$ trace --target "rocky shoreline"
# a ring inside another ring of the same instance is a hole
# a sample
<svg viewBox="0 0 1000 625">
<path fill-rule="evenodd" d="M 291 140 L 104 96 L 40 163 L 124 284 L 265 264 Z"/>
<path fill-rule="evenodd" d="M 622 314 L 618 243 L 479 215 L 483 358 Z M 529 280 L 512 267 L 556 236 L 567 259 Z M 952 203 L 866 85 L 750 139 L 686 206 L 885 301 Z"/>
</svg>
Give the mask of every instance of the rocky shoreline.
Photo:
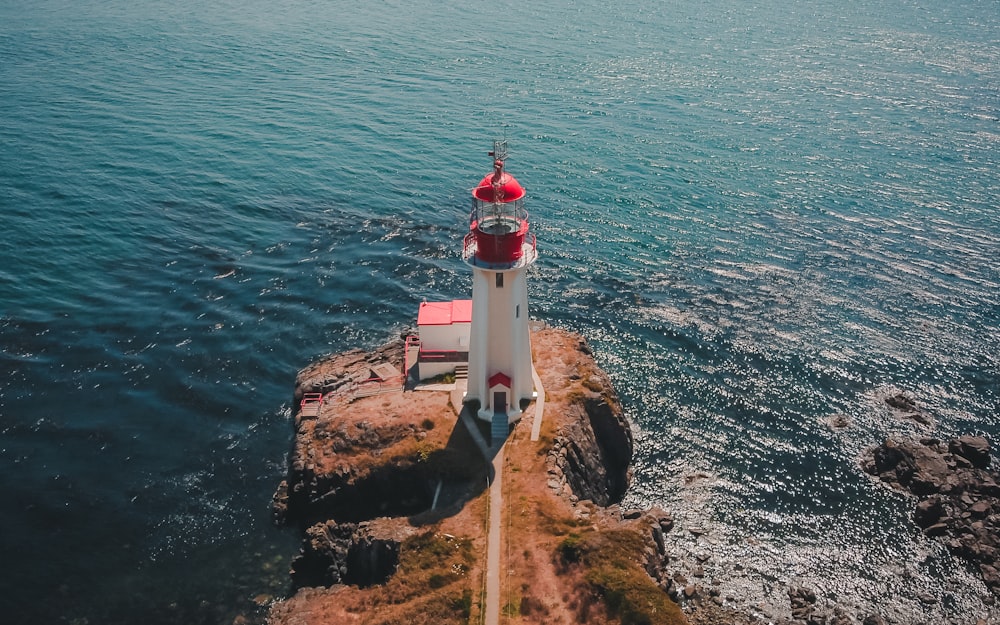
<svg viewBox="0 0 1000 625">
<path fill-rule="evenodd" d="M 864 463 L 865 470 L 893 488 L 914 495 L 918 501 L 913 512 L 913 522 L 929 537 L 933 537 L 944 544 L 951 553 L 965 560 L 980 572 L 986 585 L 995 596 L 1000 594 L 1000 474 L 991 470 L 990 443 L 982 436 L 962 436 L 949 441 L 927 438 L 916 440 L 888 440 L 871 451 Z"/>
<path fill-rule="evenodd" d="M 298 410 L 288 475 L 274 494 L 274 522 L 299 528 L 303 545 L 291 568 L 293 595 L 271 607 L 268 622 L 280 625 L 316 620 L 367 623 L 467 623 L 480 616 L 484 517 L 490 468 L 473 433 L 457 417 L 456 397 L 447 393 L 387 388 L 374 396 L 356 397 L 348 390 L 382 364 L 404 369 L 402 341 L 368 352 L 354 351 L 328 357 L 302 370 L 296 381 L 296 407 L 309 392 L 327 394 L 318 411 Z M 511 603 L 503 608 L 513 623 L 591 622 L 599 614 L 610 622 L 635 622 L 751 625 L 765 622 L 818 625 L 893 625 L 892 614 L 850 613 L 813 589 L 790 584 L 785 616 L 766 619 L 720 592 L 720 581 L 705 574 L 709 553 L 690 558 L 671 553 L 669 534 L 678 530 L 670 513 L 663 510 L 624 510 L 618 505 L 629 486 L 633 435 L 608 376 L 597 367 L 585 339 L 568 332 L 546 328 L 533 330 L 534 358 L 549 398 L 539 442 L 528 442 L 531 408 L 508 438 L 504 472 L 512 503 L 507 524 L 515 549 L 506 558 L 512 578 L 525 581 L 510 586 Z M 1000 518 L 1000 476 L 991 469 L 991 450 L 985 437 L 965 436 L 953 439 L 888 440 L 864 455 L 862 468 L 891 487 L 915 496 L 914 524 L 978 569 L 992 594 L 1000 592 L 998 522 Z M 919 424 L 931 421 L 908 395 L 886 398 L 886 404 Z M 652 617 L 633 606 L 656 604 Z"/>
</svg>

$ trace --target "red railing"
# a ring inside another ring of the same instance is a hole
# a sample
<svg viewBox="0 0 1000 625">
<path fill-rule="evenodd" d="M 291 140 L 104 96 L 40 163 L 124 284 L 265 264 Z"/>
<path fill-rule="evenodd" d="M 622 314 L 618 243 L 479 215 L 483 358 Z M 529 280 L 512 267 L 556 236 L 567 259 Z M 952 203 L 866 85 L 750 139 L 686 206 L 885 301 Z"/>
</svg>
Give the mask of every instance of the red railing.
<svg viewBox="0 0 1000 625">
<path fill-rule="evenodd" d="M 404 389 L 405 379 L 405 373 L 388 379 L 374 377 L 342 386 L 334 390 L 323 393 L 305 393 L 300 403 L 300 416 L 305 417 L 318 417 L 324 403 L 341 399 L 352 400 L 356 398 L 372 396 L 387 392 L 398 391 Z"/>
<path fill-rule="evenodd" d="M 419 362 L 468 362 L 468 352 L 452 350 L 421 350 L 419 353 Z"/>
<path fill-rule="evenodd" d="M 324 393 L 305 393 L 300 403 L 300 413 L 304 416 L 317 416 L 324 400 Z"/>
</svg>

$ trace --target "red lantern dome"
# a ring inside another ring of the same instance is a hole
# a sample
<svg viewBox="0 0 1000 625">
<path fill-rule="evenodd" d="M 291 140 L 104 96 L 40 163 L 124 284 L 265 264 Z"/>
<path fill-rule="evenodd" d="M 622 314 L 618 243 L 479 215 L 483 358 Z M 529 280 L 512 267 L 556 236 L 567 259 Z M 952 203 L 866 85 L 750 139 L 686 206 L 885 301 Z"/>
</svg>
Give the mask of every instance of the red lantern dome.
<svg viewBox="0 0 1000 625">
<path fill-rule="evenodd" d="M 497 269 L 511 268 L 520 264 L 534 262 L 534 236 L 529 234 L 528 215 L 524 208 L 525 190 L 515 178 L 504 171 L 504 162 L 499 153 L 494 162 L 494 171 L 484 176 L 478 185 L 472 190 L 473 208 L 470 218 L 470 232 L 467 237 L 463 256 L 469 264 Z"/>
<path fill-rule="evenodd" d="M 473 197 L 484 202 L 494 203 L 498 202 L 503 203 L 512 202 L 522 199 L 525 195 L 525 190 L 512 175 L 500 170 L 499 178 L 497 182 L 497 172 L 487 174 L 473 191 Z M 503 167 L 502 161 L 498 161 L 498 169 Z"/>
</svg>

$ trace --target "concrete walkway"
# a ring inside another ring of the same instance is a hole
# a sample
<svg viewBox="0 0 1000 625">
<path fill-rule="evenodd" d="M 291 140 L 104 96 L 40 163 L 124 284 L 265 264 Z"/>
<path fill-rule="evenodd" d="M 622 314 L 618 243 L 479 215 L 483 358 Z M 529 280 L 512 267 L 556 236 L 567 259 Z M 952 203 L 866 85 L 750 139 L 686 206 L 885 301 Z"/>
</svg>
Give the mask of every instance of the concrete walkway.
<svg viewBox="0 0 1000 625">
<path fill-rule="evenodd" d="M 544 411 L 545 399 L 545 392 L 540 378 L 536 370 L 533 365 L 532 370 L 532 375 L 536 393 L 533 422 L 530 440 L 535 443 L 539 438 Z"/>
<path fill-rule="evenodd" d="M 477 446 L 490 466 L 488 502 L 487 553 L 485 576 L 485 590 L 483 620 L 484 625 L 499 625 L 502 598 L 501 587 L 502 520 L 504 507 L 503 494 L 504 440 L 494 445 L 489 445 L 481 434 L 472 411 L 461 403 L 465 392 L 465 380 L 460 380 L 451 391 L 452 406 L 456 409 Z M 532 442 L 538 440 L 544 412 L 545 392 L 538 374 L 533 367 L 532 372 L 536 393 L 531 438 Z"/>
<path fill-rule="evenodd" d="M 489 498 L 489 515 L 486 578 L 485 612 L 484 625 L 499 625 L 501 594 L 500 584 L 501 532 L 503 509 L 502 486 L 504 451 L 502 445 L 492 463 L 494 477 L 490 485 Z"/>
</svg>

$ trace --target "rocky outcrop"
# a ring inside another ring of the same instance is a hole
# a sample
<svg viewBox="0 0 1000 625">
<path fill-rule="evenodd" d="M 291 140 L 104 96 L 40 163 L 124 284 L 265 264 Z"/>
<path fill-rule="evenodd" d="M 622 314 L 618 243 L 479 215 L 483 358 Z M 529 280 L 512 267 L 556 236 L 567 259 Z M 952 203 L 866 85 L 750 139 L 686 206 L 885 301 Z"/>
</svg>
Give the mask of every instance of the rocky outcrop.
<svg viewBox="0 0 1000 625">
<path fill-rule="evenodd" d="M 404 367 L 404 339 L 398 339 L 371 351 L 357 349 L 337 354 L 330 355 L 311 364 L 299 371 L 296 378 L 293 405 L 297 407 L 306 393 L 330 393 L 348 389 L 352 384 L 372 378 L 375 374 L 373 368 L 384 363 L 390 364 L 400 372 Z"/>
<path fill-rule="evenodd" d="M 276 525 L 296 524 L 304 534 L 299 555 L 294 559 L 291 572 L 294 588 L 327 587 L 344 584 L 363 587 L 385 583 L 398 564 L 401 542 L 412 528 L 410 519 L 430 510 L 438 494 L 438 508 L 464 500 L 482 489 L 486 470 L 482 459 L 452 430 L 455 418 L 444 396 L 402 391 L 397 385 L 388 393 L 359 398 L 346 392 L 358 381 L 371 379 L 376 368 L 387 363 L 402 370 L 402 344 L 397 342 L 370 352 L 357 350 L 328 357 L 303 369 L 297 377 L 294 397 L 297 406 L 306 393 L 324 393 L 325 398 L 315 413 L 296 412 L 294 438 L 286 476 L 274 495 L 272 513 Z"/>
<path fill-rule="evenodd" d="M 299 555 L 292 562 L 291 574 L 294 588 L 322 586 L 327 587 L 339 584 L 350 584 L 366 587 L 383 583 L 393 574 L 399 562 L 400 540 L 395 536 L 381 535 L 377 527 L 369 523 L 350 523 L 328 520 L 307 528 Z"/>
<path fill-rule="evenodd" d="M 556 437 L 550 453 L 549 466 L 550 479 L 554 479 L 556 487 L 564 481 L 576 498 L 605 506 L 621 501 L 629 484 L 630 468 L 633 450 L 633 441 L 631 432 L 616 399 L 609 400 L 598 393 L 592 393 L 582 402 L 573 404 L 571 409 L 575 412 Z"/>
<path fill-rule="evenodd" d="M 623 413 L 618 397 L 608 376 L 594 364 L 590 347 L 584 339 L 580 338 L 572 346 L 575 353 L 563 354 L 561 359 L 572 364 L 562 385 L 567 387 L 567 414 L 559 422 L 563 424 L 556 432 L 547 460 L 549 483 L 552 488 L 580 500 L 588 500 L 600 506 L 606 506 L 620 502 L 629 485 L 633 452 L 633 439 L 630 426 Z"/>
<path fill-rule="evenodd" d="M 914 397 L 907 393 L 900 392 L 889 396 L 884 399 L 887 406 L 895 413 L 898 418 L 910 420 L 927 427 L 933 423 L 932 416 L 920 407 Z"/>
<path fill-rule="evenodd" d="M 872 450 L 863 462 L 864 469 L 892 487 L 917 496 L 919 500 L 913 512 L 913 520 L 927 536 L 935 537 L 946 545 L 951 552 L 967 560 L 980 571 L 986 584 L 994 594 L 1000 594 L 1000 475 L 990 470 L 991 458 L 989 441 L 980 436 L 963 436 L 946 442 L 931 438 L 909 441 L 888 440 Z"/>
<path fill-rule="evenodd" d="M 484 608 L 474 602 L 473 574 L 479 574 L 473 549 L 484 549 L 482 497 L 494 466 L 474 440 L 485 432 L 457 417 L 448 393 L 393 389 L 380 395 L 361 397 L 349 391 L 360 380 L 367 380 L 387 362 L 403 370 L 401 345 L 395 344 L 370 352 L 354 351 L 332 356 L 300 371 L 296 383 L 296 407 L 305 393 L 324 393 L 327 398 L 311 411 L 295 414 L 295 434 L 287 476 L 275 493 L 273 511 L 276 523 L 297 525 L 302 531 L 302 546 L 291 567 L 295 594 L 272 612 L 275 625 L 296 622 L 297 614 L 324 614 L 327 621 L 338 622 L 381 604 L 386 624 L 412 618 L 414 623 L 468 622 L 471 613 Z M 521 597 L 519 610 L 540 615 L 570 613 L 579 581 L 552 576 L 546 552 L 575 527 L 599 536 L 606 531 L 629 550 L 631 565 L 642 579 L 629 578 L 628 593 L 638 593 L 643 583 L 658 593 L 647 572 L 666 590 L 674 583 L 664 577 L 667 542 L 664 537 L 674 523 L 664 511 L 621 511 L 617 506 L 628 488 L 633 450 L 632 432 L 608 376 L 596 365 L 586 341 L 573 333 L 547 328 L 533 328 L 533 356 L 547 393 L 540 440 L 529 440 L 533 415 L 520 422 L 505 447 L 505 504 L 524 513 L 511 525 L 521 532 L 510 566 L 527 567 L 523 578 L 539 586 Z M 586 602 L 597 601 L 596 588 L 617 592 L 621 567 L 588 589 Z M 626 539 L 634 527 L 637 540 Z M 683 616 L 664 622 L 683 623 Z M 595 549 L 604 542 L 594 538 Z"/>
</svg>

